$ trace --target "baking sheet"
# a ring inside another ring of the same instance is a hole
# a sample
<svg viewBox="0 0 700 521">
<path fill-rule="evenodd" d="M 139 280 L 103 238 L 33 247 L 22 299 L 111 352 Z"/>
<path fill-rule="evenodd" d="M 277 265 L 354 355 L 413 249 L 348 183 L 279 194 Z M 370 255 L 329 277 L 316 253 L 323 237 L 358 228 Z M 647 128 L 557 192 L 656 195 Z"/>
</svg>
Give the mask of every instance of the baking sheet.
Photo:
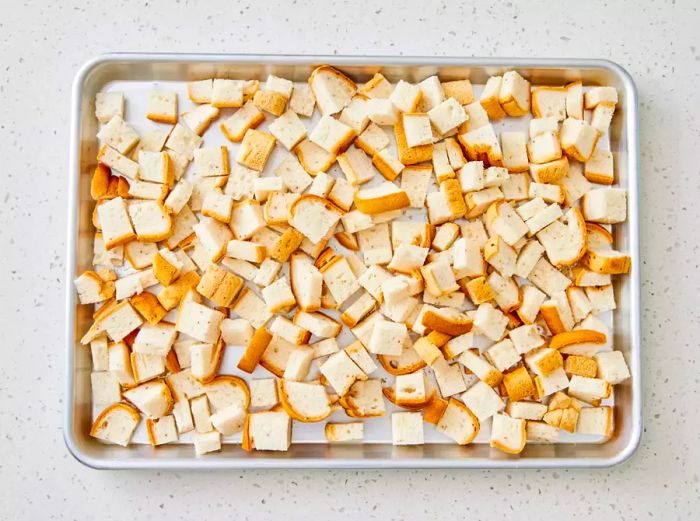
<svg viewBox="0 0 700 521">
<path fill-rule="evenodd" d="M 127 102 L 125 119 L 136 128 L 140 135 L 144 134 L 147 129 L 154 126 L 168 126 L 153 123 L 145 118 L 145 102 L 147 91 L 153 89 L 173 90 L 179 93 L 180 112 L 184 112 L 193 107 L 186 94 L 186 81 L 124 81 L 120 80 L 108 82 L 99 89 L 103 91 L 118 90 L 124 92 Z M 385 446 L 391 443 L 390 414 L 393 410 L 401 410 L 386 400 L 387 415 L 382 418 L 368 419 L 364 420 L 366 430 L 364 443 Z M 293 438 L 295 444 L 326 444 L 323 434 L 324 421 L 317 424 L 306 424 L 294 421 Z M 220 117 L 210 128 L 204 136 L 204 146 L 211 146 L 225 143 L 228 147 L 233 162 L 239 145 L 228 142 L 220 132 L 217 124 L 227 118 L 234 110 L 224 108 Z M 228 346 L 221 371 L 222 374 L 235 374 L 250 380 L 251 377 L 237 370 L 235 366 L 242 350 L 242 347 Z M 560 439 L 560 444 L 579 447 L 601 441 L 599 437 L 592 436 L 572 435 L 562 431 Z M 498 133 L 503 130 L 527 130 L 527 122 L 530 117 L 516 119 L 507 118 L 493 125 Z M 454 446 L 451 440 L 436 432 L 431 425 L 425 424 L 425 431 L 426 443 L 432 445 L 439 445 L 446 444 Z M 265 173 L 269 176 L 275 165 L 281 161 L 286 151 L 278 145 L 269 162 Z M 409 68 L 406 64 L 406 71 L 411 74 L 410 81 L 417 81 L 434 73 L 435 69 L 420 73 L 415 67 Z M 490 426 L 490 421 L 483 424 L 475 445 L 487 443 Z M 150 452 L 152 459 L 142 462 L 144 466 L 163 466 L 165 462 L 157 462 L 157 455 L 163 448 Z M 474 458 L 471 464 L 467 461 L 460 463 L 445 463 L 445 466 L 484 466 L 484 461 L 480 458 Z M 347 345 L 354 340 L 354 336 L 347 330 L 338 339 L 341 346 Z M 133 441 L 138 444 L 146 442 L 145 429 L 141 426 Z M 326 421 L 349 421 L 344 413 L 340 410 Z M 251 378 L 267 378 L 271 377 L 270 373 L 259 367 Z M 386 377 L 387 384 L 393 383 L 393 377 L 384 373 L 382 367 L 371 377 Z M 403 218 L 418 218 L 425 219 L 425 213 L 417 210 L 406 214 Z M 319 116 L 317 110 L 312 120 L 303 119 L 307 129 L 311 130 Z M 338 460 L 331 460 L 325 465 L 321 460 L 309 466 L 338 466 Z M 348 464 L 347 466 L 375 466 L 374 461 L 359 461 L 356 465 Z M 331 175 L 343 177 L 343 175 L 335 164 L 329 171 Z M 339 59 L 317 60 L 316 63 L 322 63 L 326 61 L 337 64 L 343 69 L 342 63 L 338 64 Z M 496 73 L 479 68 L 479 74 L 484 80 L 486 75 Z M 519 463 L 509 464 L 505 462 L 504 466 L 523 466 L 524 457 L 520 456 Z M 630 206 L 631 221 L 637 221 L 631 217 L 637 206 L 631 201 Z M 608 313 L 605 318 L 608 325 L 612 327 L 612 313 Z M 549 465 L 554 464 L 554 458 L 542 459 L 538 460 Z M 609 147 L 610 141 L 606 135 L 600 146 Z M 235 443 L 240 441 L 240 436 L 231 437 L 225 441 Z M 475 94 L 477 98 L 482 86 L 475 83 Z M 185 434 L 181 439 L 181 443 L 189 443 L 189 435 Z M 395 457 L 395 448 L 389 453 L 384 456 L 391 459 Z M 369 185 L 377 183 L 384 179 L 378 175 Z M 277 460 L 272 466 L 291 466 Z M 195 79 L 216 76 L 216 73 L 207 75 L 198 75 Z M 261 128 L 265 128 L 274 118 L 268 116 L 266 122 Z M 572 463 L 569 458 L 560 458 L 562 464 Z M 266 79 L 267 73 L 256 76 L 262 81 Z M 569 81 L 573 78 L 563 76 L 560 82 Z M 616 408 L 616 416 L 627 413 Z M 497 455 L 494 459 L 494 466 L 499 466 Z M 541 466 L 534 461 L 525 465 Z M 192 176 L 192 167 L 189 167 L 187 176 Z M 411 466 L 423 466 L 414 460 Z M 544 451 L 543 456 L 552 455 L 550 451 Z M 632 190 L 629 197 L 632 201 L 635 195 Z M 453 77 L 469 77 L 468 73 Z M 616 111 L 616 117 L 625 117 L 623 111 L 620 116 Z M 251 75 L 240 75 L 236 77 L 255 77 Z M 630 365 L 634 368 L 635 360 L 630 360 Z M 434 463 L 426 463 L 431 466 L 435 465 L 434 460 L 428 460 Z M 135 466 L 126 461 L 125 466 Z M 83 100 L 83 104 L 89 104 L 89 100 Z M 275 72 L 283 77 L 284 72 Z M 388 461 L 388 466 L 397 466 Z M 503 65 L 503 69 L 514 68 Z M 630 245 L 622 243 L 621 248 Z M 128 73 L 120 77 L 129 77 Z M 416 211 L 423 216 L 415 215 Z M 258 289 L 252 284 L 252 289 Z M 633 377 L 639 377 L 633 372 Z M 547 83 L 552 84 L 551 78 Z M 397 78 L 390 78 L 395 82 Z M 130 450 L 137 450 L 133 446 Z M 412 59 L 404 59 L 408 62 Z M 614 403 L 612 399 L 608 403 Z M 339 463 L 345 467 L 345 463 Z M 624 300 L 621 305 L 625 305 Z"/>
</svg>

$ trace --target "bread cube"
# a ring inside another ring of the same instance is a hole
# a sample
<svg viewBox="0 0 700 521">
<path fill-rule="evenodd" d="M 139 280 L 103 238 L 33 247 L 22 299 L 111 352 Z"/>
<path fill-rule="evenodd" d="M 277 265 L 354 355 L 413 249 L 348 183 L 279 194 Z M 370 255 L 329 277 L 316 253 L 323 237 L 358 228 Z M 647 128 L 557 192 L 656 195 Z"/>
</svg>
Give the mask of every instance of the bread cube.
<svg viewBox="0 0 700 521">
<path fill-rule="evenodd" d="M 392 426 L 392 440 L 394 445 L 421 445 L 424 443 L 423 422 L 422 414 L 419 412 L 397 412 L 391 414 Z"/>
<path fill-rule="evenodd" d="M 146 117 L 151 120 L 156 122 L 173 124 L 177 123 L 178 117 L 177 92 L 157 91 L 153 90 L 148 92 L 147 105 L 147 109 Z"/>
<path fill-rule="evenodd" d="M 571 158 L 585 163 L 591 157 L 600 136 L 599 132 L 589 124 L 582 120 L 567 118 L 563 122 L 560 134 L 561 147 L 564 153 Z"/>
</svg>

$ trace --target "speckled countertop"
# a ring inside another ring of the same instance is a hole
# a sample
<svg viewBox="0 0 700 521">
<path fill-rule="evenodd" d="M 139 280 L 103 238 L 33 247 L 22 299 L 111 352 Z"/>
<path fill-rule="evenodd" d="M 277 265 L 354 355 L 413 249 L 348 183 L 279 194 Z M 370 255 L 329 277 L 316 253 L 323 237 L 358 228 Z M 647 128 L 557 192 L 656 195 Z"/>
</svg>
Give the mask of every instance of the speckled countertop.
<svg viewBox="0 0 700 521">
<path fill-rule="evenodd" d="M 554 8 L 550 2 L 492 2 L 490 7 L 475 7 L 469 2 L 384 1 L 363 9 L 357 1 L 314 4 L 303 0 L 276 2 L 121 0 L 0 1 L 0 260 L 0 330 L 4 334 L 0 379 L 0 519 L 173 519 L 260 519 L 282 513 L 286 519 L 316 519 L 323 510 L 329 519 L 509 519 L 696 519 L 700 518 L 699 315 L 697 303 L 700 206 L 699 151 L 700 17 L 692 1 L 574 2 Z M 641 108 L 642 188 L 641 197 L 645 430 L 641 448 L 626 464 L 608 470 L 504 471 L 379 471 L 131 472 L 94 471 L 79 464 L 67 452 L 61 434 L 64 367 L 63 333 L 65 224 L 70 82 L 79 65 L 96 54 L 113 51 L 225 52 L 511 56 L 611 58 L 628 69 L 638 84 Z"/>
</svg>

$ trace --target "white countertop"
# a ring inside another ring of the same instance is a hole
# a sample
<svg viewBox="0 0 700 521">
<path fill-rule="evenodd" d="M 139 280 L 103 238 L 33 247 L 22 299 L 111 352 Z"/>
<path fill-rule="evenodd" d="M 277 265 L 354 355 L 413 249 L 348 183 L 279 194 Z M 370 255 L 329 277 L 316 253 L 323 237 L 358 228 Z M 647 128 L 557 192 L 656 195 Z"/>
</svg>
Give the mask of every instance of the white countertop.
<svg viewBox="0 0 700 521">
<path fill-rule="evenodd" d="M 1 309 L 0 328 L 5 339 L 0 369 L 0 519 L 184 519 L 260 519 L 282 513 L 286 519 L 315 519 L 313 513 L 327 511 L 329 519 L 411 519 L 445 517 L 476 519 L 579 519 L 700 518 L 699 381 L 698 257 L 700 124 L 698 119 L 700 67 L 699 14 L 690 1 L 658 2 L 656 6 L 641 7 L 645 2 L 574 2 L 565 7 L 549 7 L 550 2 L 493 2 L 490 8 L 478 8 L 465 1 L 437 3 L 402 0 L 362 9 L 359 2 L 273 2 L 258 1 L 246 6 L 234 1 L 57 1 L 0 3 L 0 207 Z M 81 63 L 102 52 L 132 51 L 443 55 L 610 58 L 625 67 L 635 77 L 640 93 L 642 166 L 641 214 L 645 428 L 641 447 L 627 463 L 609 470 L 501 471 L 269 471 L 245 472 L 98 472 L 78 464 L 66 450 L 61 434 L 64 384 L 63 320 L 67 158 L 71 79 Z"/>
</svg>

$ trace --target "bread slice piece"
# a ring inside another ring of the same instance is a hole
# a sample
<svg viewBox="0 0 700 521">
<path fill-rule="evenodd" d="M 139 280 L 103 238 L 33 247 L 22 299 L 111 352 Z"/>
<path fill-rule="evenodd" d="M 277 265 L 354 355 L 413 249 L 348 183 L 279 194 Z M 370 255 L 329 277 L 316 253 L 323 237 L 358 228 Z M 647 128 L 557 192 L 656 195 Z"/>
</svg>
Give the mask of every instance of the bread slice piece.
<svg viewBox="0 0 700 521">
<path fill-rule="evenodd" d="M 630 256 L 612 249 L 588 249 L 581 260 L 581 264 L 590 270 L 596 273 L 607 274 L 624 274 L 629 273 L 631 266 L 631 260 Z"/>
<path fill-rule="evenodd" d="M 503 159 L 502 152 L 499 141 L 491 124 L 489 124 L 463 134 L 459 134 L 458 138 L 465 150 L 467 156 L 470 161 L 482 161 L 485 166 L 503 166 Z"/>
<path fill-rule="evenodd" d="M 322 65 L 313 70 L 309 78 L 308 82 L 319 109 L 323 115 L 332 115 L 341 111 L 344 107 L 348 105 L 357 91 L 357 86 L 352 80 L 336 69 L 328 65 Z"/>
<path fill-rule="evenodd" d="M 513 418 L 503 414 L 496 414 L 493 419 L 491 431 L 490 443 L 491 447 L 497 448 L 502 451 L 511 454 L 519 454 L 524 449 L 527 437 L 526 432 L 526 420 Z"/>
<path fill-rule="evenodd" d="M 296 229 L 309 239 L 312 243 L 318 243 L 328 235 L 340 219 L 342 215 L 342 211 L 326 199 L 312 195 L 303 195 L 293 203 L 289 210 L 289 223 Z"/>
<path fill-rule="evenodd" d="M 518 117 L 526 115 L 530 110 L 530 83 L 515 71 L 508 71 L 503 74 L 498 97 L 498 102 L 505 113 L 512 117 Z"/>
<path fill-rule="evenodd" d="M 329 398 L 323 385 L 293 381 L 283 379 L 278 381 L 278 391 L 281 405 L 290 417 L 294 419 L 305 423 L 322 421 L 330 415 L 332 411 Z"/>
<path fill-rule="evenodd" d="M 480 429 L 480 424 L 478 419 L 464 403 L 454 398 L 450 398 L 442 415 L 436 425 L 436 430 L 444 434 L 452 439 L 460 445 L 466 445 L 472 442 L 478 434 Z"/>
<path fill-rule="evenodd" d="M 410 201 L 406 192 L 392 183 L 387 181 L 376 187 L 363 189 L 355 193 L 354 200 L 358 210 L 367 214 L 375 214 L 405 208 L 410 205 Z"/>
<path fill-rule="evenodd" d="M 126 390 L 123 394 L 124 397 L 148 417 L 153 418 L 160 418 L 167 415 L 171 412 L 174 401 L 169 386 L 162 380 L 157 380 L 148 382 Z"/>
<path fill-rule="evenodd" d="M 90 436 L 94 437 L 103 441 L 120 445 L 125 447 L 129 445 L 133 434 L 141 420 L 141 416 L 137 409 L 126 403 L 114 403 L 103 410 L 97 417 L 93 423 L 90 430 Z"/>
<path fill-rule="evenodd" d="M 256 450 L 287 451 L 291 443 L 292 429 L 292 421 L 290 416 L 284 411 L 265 411 L 250 414 L 246 417 L 244 428 L 242 444 L 242 448 L 247 451 Z"/>
</svg>

